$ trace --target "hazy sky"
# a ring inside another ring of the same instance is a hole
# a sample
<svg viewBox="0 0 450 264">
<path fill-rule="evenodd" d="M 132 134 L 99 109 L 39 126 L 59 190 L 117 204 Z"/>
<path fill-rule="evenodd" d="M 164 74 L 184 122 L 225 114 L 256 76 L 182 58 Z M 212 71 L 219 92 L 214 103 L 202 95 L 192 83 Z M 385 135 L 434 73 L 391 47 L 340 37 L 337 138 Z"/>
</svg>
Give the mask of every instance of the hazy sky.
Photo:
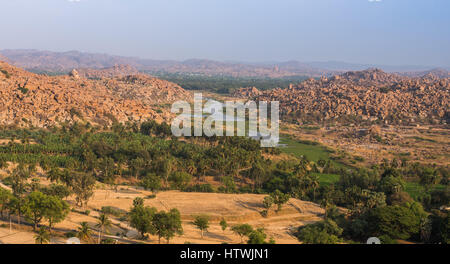
<svg viewBox="0 0 450 264">
<path fill-rule="evenodd" d="M 177 59 L 199 58 L 223 60 L 256 61 L 278 61 L 285 60 L 318 61 L 338 60 L 357 63 L 368 63 L 372 64 L 450 66 L 450 0 L 444 0 L 13 0 L 0 0 L 0 49 L 30 48 L 57 51 L 75 50 L 158 59 Z"/>
</svg>

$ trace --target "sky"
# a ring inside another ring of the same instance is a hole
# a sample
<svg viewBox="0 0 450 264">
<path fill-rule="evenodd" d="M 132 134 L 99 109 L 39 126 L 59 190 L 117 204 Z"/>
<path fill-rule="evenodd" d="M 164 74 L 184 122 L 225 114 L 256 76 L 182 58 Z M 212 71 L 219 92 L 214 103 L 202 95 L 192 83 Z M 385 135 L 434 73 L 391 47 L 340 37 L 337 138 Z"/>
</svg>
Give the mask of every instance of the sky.
<svg viewBox="0 0 450 264">
<path fill-rule="evenodd" d="M 13 0 L 0 0 L 0 49 L 35 49 L 57 51 L 75 50 L 154 59 L 166 59 L 181 60 L 193 58 L 233 61 L 260 62 L 296 60 L 307 62 L 312 61 L 342 61 L 354 63 L 393 65 L 420 65 L 450 67 L 450 0 L 444 0 Z"/>
</svg>

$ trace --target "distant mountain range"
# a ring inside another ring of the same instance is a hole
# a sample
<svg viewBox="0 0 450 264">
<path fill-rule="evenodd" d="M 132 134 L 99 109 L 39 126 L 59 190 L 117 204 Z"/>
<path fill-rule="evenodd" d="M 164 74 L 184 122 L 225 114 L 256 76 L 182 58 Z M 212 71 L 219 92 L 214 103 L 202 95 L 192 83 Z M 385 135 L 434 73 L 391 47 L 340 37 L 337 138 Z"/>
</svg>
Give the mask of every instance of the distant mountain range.
<svg viewBox="0 0 450 264">
<path fill-rule="evenodd" d="M 222 62 L 210 60 L 198 59 L 191 59 L 183 61 L 142 59 L 135 57 L 127 57 L 96 53 L 86 53 L 77 51 L 57 52 L 34 50 L 10 50 L 0 50 L 0 60 L 6 60 L 16 66 L 24 68 L 31 71 L 54 72 L 66 73 L 74 69 L 86 68 L 91 69 L 101 69 L 108 68 L 118 65 L 128 65 L 142 72 L 155 73 L 169 73 L 192 74 L 211 76 L 256 77 L 278 78 L 290 76 L 304 76 L 315 77 L 335 75 L 348 71 L 354 71 L 363 70 L 369 68 L 378 68 L 388 72 L 409 76 L 419 76 L 436 73 L 441 77 L 448 77 L 449 69 L 433 69 L 433 67 L 421 66 L 398 66 L 363 64 L 356 64 L 336 61 L 320 62 L 301 62 L 297 61 L 277 62 L 259 63 L 237 62 Z"/>
</svg>

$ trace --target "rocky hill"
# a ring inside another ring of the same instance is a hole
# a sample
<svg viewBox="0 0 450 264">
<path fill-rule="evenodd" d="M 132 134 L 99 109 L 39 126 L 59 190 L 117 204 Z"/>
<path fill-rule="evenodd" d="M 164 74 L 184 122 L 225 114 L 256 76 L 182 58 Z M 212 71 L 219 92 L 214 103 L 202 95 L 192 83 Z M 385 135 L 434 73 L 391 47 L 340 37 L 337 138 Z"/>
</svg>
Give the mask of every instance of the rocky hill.
<svg viewBox="0 0 450 264">
<path fill-rule="evenodd" d="M 126 57 L 94 53 L 85 53 L 76 51 L 62 52 L 57 52 L 33 50 L 1 50 L 0 54 L 8 58 L 15 66 L 34 71 L 57 72 L 68 72 L 73 69 L 87 68 L 90 69 L 101 69 L 114 67 L 114 65 L 129 65 L 142 72 L 159 73 L 196 74 L 210 76 L 256 77 L 263 77 L 276 78 L 301 75 L 316 76 L 328 75 L 334 71 L 323 70 L 300 63 L 296 62 L 258 64 L 249 63 L 227 62 L 199 59 L 191 59 L 183 61 L 142 59 L 131 57 Z"/>
<path fill-rule="evenodd" d="M 79 76 L 82 77 L 90 79 L 112 78 L 117 77 L 122 77 L 130 75 L 135 75 L 139 74 L 139 71 L 134 67 L 129 65 L 123 64 L 117 64 L 112 67 L 100 69 L 81 68 L 75 70 L 77 71 Z"/>
<path fill-rule="evenodd" d="M 371 69 L 363 71 L 349 72 L 328 78 L 324 77 L 318 80 L 312 79 L 307 80 L 297 85 L 292 85 L 286 89 L 276 89 L 264 92 L 258 91 L 253 88 L 242 89 L 234 95 L 249 98 L 266 101 L 279 101 L 282 114 L 294 116 L 298 120 L 314 117 L 316 121 L 334 119 L 345 116 L 360 118 L 367 120 L 381 120 L 386 123 L 397 122 L 415 122 L 419 120 L 423 122 L 450 122 L 449 102 L 450 98 L 450 78 L 440 78 L 430 75 L 420 78 L 412 78 L 386 73 L 378 69 Z"/>
<path fill-rule="evenodd" d="M 405 72 L 400 74 L 406 76 L 411 77 L 429 77 L 446 78 L 450 78 L 450 73 L 448 70 L 440 68 L 437 68 L 426 71 L 414 72 Z"/>
<path fill-rule="evenodd" d="M 448 77 L 448 69 L 436 69 L 428 70 L 433 67 L 421 66 L 400 66 L 357 64 L 336 61 L 320 62 L 301 62 L 297 61 L 254 63 L 242 62 L 223 62 L 211 60 L 199 59 L 191 59 L 182 61 L 142 59 L 135 57 L 127 57 L 96 53 L 88 53 L 76 51 L 59 52 L 19 49 L 10 49 L 8 50 L 0 50 L 0 56 L 7 57 L 12 65 L 36 72 L 66 73 L 74 69 L 95 69 L 100 70 L 108 68 L 114 68 L 115 65 L 128 65 L 142 72 L 148 72 L 152 74 L 160 73 L 214 76 L 250 77 L 255 78 L 280 78 L 292 76 L 304 76 L 315 77 L 330 76 L 343 73 L 347 71 L 358 71 L 369 68 L 380 68 L 386 71 L 412 77 L 420 77 L 433 71 L 439 77 Z"/>
<path fill-rule="evenodd" d="M 115 119 L 121 122 L 132 121 L 142 121 L 149 118 L 161 121 L 170 119 L 170 113 L 159 111 L 159 105 L 170 103 L 177 100 L 187 100 L 191 99 L 191 94 L 175 84 L 145 75 L 131 75 L 93 79 L 84 78 L 83 75 L 74 70 L 68 75 L 52 77 L 43 75 L 34 74 L 0 61 L 0 125 L 11 125 L 47 127 L 62 122 L 71 122 L 76 121 L 102 125 L 111 124 Z"/>
<path fill-rule="evenodd" d="M 117 64 L 135 65 L 135 59 L 126 57 L 114 56 L 103 54 L 85 53 L 77 51 L 59 52 L 17 49 L 19 50 L 4 50 L 0 51 L 1 55 L 8 58 L 13 65 L 19 67 L 29 70 L 35 70 L 57 72 L 67 72 L 73 69 L 80 68 L 102 69 L 103 68 L 112 67 Z"/>
</svg>

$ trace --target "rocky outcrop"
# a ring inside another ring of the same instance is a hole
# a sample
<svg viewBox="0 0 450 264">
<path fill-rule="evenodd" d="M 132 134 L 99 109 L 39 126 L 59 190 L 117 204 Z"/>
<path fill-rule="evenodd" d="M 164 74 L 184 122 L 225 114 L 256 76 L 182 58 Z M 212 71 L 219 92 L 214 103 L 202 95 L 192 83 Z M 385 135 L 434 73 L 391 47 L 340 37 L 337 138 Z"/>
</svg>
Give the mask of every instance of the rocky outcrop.
<svg viewBox="0 0 450 264">
<path fill-rule="evenodd" d="M 248 87 L 246 88 L 241 88 L 233 92 L 232 95 L 233 97 L 244 98 L 253 98 L 261 95 L 263 93 L 260 91 L 255 87 Z"/>
<path fill-rule="evenodd" d="M 80 77 L 77 71 L 72 71 L 70 75 L 53 77 L 42 75 L 34 74 L 12 66 L 0 61 L 1 74 L 0 72 L 0 125 L 10 125 L 46 127 L 56 125 L 62 122 L 90 122 L 91 124 L 106 125 L 116 120 L 120 122 L 133 121 L 139 122 L 148 119 L 160 121 L 171 119 L 171 114 L 160 110 L 158 105 L 170 103 L 176 100 L 190 100 L 191 94 L 175 84 L 144 75 L 109 78 L 104 78 L 97 80 L 93 80 Z"/>
<path fill-rule="evenodd" d="M 134 75 L 139 74 L 139 72 L 136 68 L 129 65 L 117 64 L 113 66 L 114 67 L 99 69 L 92 69 L 86 68 L 78 69 L 78 71 L 81 77 L 92 79 L 110 78 L 127 76 L 128 75 Z"/>
<path fill-rule="evenodd" d="M 434 76 L 428 76 L 421 78 L 410 78 L 384 72 L 378 69 L 370 69 L 365 71 L 349 72 L 328 78 L 314 79 L 307 80 L 297 85 L 292 85 L 286 89 L 277 89 L 266 91 L 254 96 L 257 100 L 268 101 L 279 101 L 282 114 L 290 114 L 300 119 L 308 115 L 313 115 L 321 120 L 325 120 L 347 116 L 352 116 L 366 120 L 382 120 L 386 123 L 403 121 L 414 122 L 419 119 L 423 122 L 450 122 L 449 102 L 450 96 L 450 78 L 441 79 Z M 254 97 L 247 90 L 242 92 L 243 96 Z"/>
<path fill-rule="evenodd" d="M 79 79 L 80 77 L 80 76 L 77 70 L 73 69 L 69 74 L 69 76 L 75 78 L 75 79 Z"/>
<path fill-rule="evenodd" d="M 428 71 L 414 72 L 405 72 L 400 74 L 406 76 L 411 77 L 420 77 L 439 78 L 450 78 L 450 72 L 447 70 L 439 68 L 435 68 Z"/>
</svg>

